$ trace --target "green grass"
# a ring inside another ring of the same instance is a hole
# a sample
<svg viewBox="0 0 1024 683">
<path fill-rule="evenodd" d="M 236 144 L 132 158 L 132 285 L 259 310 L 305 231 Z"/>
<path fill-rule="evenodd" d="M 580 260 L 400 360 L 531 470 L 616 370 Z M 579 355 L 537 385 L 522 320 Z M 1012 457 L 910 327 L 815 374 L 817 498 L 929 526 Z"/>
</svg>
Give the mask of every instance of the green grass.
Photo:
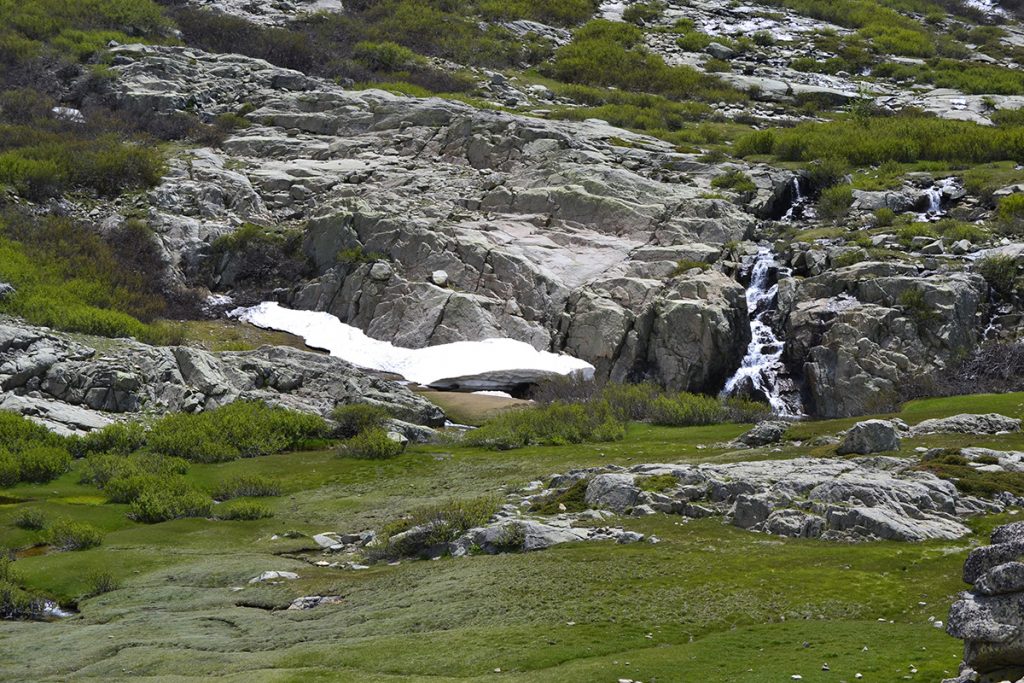
<svg viewBox="0 0 1024 683">
<path fill-rule="evenodd" d="M 955 671 L 963 646 L 927 621 L 932 616 L 943 620 L 960 584 L 960 568 L 968 550 L 1008 515 L 972 519 L 973 536 L 954 542 L 838 544 L 751 534 L 711 519 L 686 521 L 667 514 L 615 522 L 663 540 L 657 545 L 574 544 L 525 555 L 477 556 L 349 571 L 317 567 L 290 557 L 314 546 L 308 537 L 289 538 L 285 533 L 379 529 L 406 514 L 447 501 L 502 495 L 511 487 L 577 467 L 648 462 L 722 462 L 763 457 L 834 454 L 805 445 L 782 452 L 731 450 L 716 446 L 750 427 L 736 424 L 678 428 L 631 424 L 623 441 L 548 447 L 535 446 L 501 453 L 450 445 L 416 445 L 390 461 L 340 459 L 328 451 L 286 453 L 221 463 L 191 465 L 185 479 L 203 491 L 240 474 L 276 480 L 283 495 L 259 500 L 274 517 L 250 520 L 183 519 L 145 526 L 126 519 L 124 505 L 69 503 L 94 498 L 97 489 L 78 483 L 79 460 L 69 473 L 48 484 L 20 484 L 4 494 L 30 502 L 0 506 L 0 544 L 22 547 L 38 542 L 41 533 L 13 526 L 22 508 L 39 510 L 50 520 L 69 516 L 97 527 L 105 535 L 99 549 L 24 557 L 13 565 L 28 588 L 78 603 L 83 616 L 53 624 L 5 623 L 8 656 L 0 666 L 0 678 L 47 680 L 82 674 L 103 678 L 142 674 L 256 680 L 464 681 L 502 678 L 517 681 L 587 681 L 620 678 L 687 682 L 788 680 L 795 673 L 810 681 L 851 680 L 857 671 L 874 681 L 901 681 L 916 666 L 910 680 L 935 681 Z M 960 411 L 1024 414 L 1024 393 L 914 401 L 899 415 L 911 423 Z M 903 447 L 967 442 L 1021 449 L 1024 435 L 990 437 L 944 436 L 910 440 Z M 343 604 L 300 613 L 265 611 L 309 594 L 342 595 Z M 267 569 L 296 571 L 301 579 L 276 586 L 248 586 L 248 579 Z M 854 420 L 800 423 L 791 430 L 807 436 L 835 433 Z M 89 599 L 94 576 L 106 572 L 119 589 Z M 65 652 L 61 658 L 38 658 L 39 647 Z"/>
</svg>

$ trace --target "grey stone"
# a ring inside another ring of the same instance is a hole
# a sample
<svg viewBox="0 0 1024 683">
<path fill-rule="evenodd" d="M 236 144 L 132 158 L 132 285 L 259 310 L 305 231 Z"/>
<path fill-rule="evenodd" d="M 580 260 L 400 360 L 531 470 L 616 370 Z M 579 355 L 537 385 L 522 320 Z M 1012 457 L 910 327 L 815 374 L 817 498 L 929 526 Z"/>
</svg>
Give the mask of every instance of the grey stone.
<svg viewBox="0 0 1024 683">
<path fill-rule="evenodd" d="M 838 454 L 866 454 L 900 450 L 900 436 L 894 424 L 890 421 L 874 419 L 857 423 L 847 431 L 843 441 L 837 449 Z"/>
</svg>

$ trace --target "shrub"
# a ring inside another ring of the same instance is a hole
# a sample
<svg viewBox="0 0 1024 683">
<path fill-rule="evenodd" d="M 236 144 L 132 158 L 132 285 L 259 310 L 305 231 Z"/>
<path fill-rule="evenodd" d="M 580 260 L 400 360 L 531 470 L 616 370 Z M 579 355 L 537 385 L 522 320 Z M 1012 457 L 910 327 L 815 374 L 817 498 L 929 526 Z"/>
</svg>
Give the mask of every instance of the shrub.
<svg viewBox="0 0 1024 683">
<path fill-rule="evenodd" d="M 541 501 L 535 501 L 530 508 L 532 512 L 548 515 L 559 514 L 563 512 L 580 512 L 588 508 L 584 498 L 590 479 L 582 478 L 574 483 L 564 491 Z"/>
<path fill-rule="evenodd" d="M 1007 298 L 1012 296 L 1016 288 L 1018 267 L 1015 259 L 1010 256 L 988 256 L 978 261 L 976 265 L 977 272 L 982 276 L 993 290 L 1002 297 Z"/>
<path fill-rule="evenodd" d="M 386 459 L 398 456 L 405 450 L 405 443 L 391 439 L 387 431 L 379 427 L 372 427 L 361 432 L 339 445 L 337 452 L 338 456 L 362 459 Z"/>
<path fill-rule="evenodd" d="M 758 422 L 771 417 L 771 406 L 762 402 L 734 397 L 730 397 L 723 400 L 724 421 L 738 423 Z"/>
<path fill-rule="evenodd" d="M 691 270 L 696 269 L 703 271 L 709 270 L 712 266 L 712 264 L 702 261 L 684 259 L 678 261 L 670 276 L 671 277 L 677 277 Z"/>
<path fill-rule="evenodd" d="M 679 485 L 679 481 L 674 475 L 668 474 L 663 475 L 655 475 L 638 477 L 636 481 L 638 488 L 645 491 L 660 493 L 673 488 Z"/>
<path fill-rule="evenodd" d="M 163 481 L 156 485 L 159 480 L 154 478 L 149 480 L 139 491 L 136 498 L 131 504 L 128 515 L 131 519 L 146 523 L 156 523 L 173 519 L 192 517 L 209 517 L 212 507 L 212 500 L 206 495 L 194 488 L 185 479 L 173 479 L 169 481 Z"/>
<path fill-rule="evenodd" d="M 389 41 L 377 43 L 363 40 L 355 45 L 353 54 L 354 58 L 373 70 L 396 71 L 414 65 L 423 60 L 408 48 Z"/>
<path fill-rule="evenodd" d="M 65 448 L 54 446 L 36 446 L 24 449 L 17 455 L 21 481 L 37 483 L 43 483 L 53 480 L 68 471 L 71 465 L 71 457 Z"/>
<path fill-rule="evenodd" d="M 730 189 L 740 194 L 744 194 L 756 192 L 756 186 L 751 178 L 742 171 L 736 169 L 717 176 L 711 180 L 711 186 L 715 188 L 724 189 Z"/>
<path fill-rule="evenodd" d="M 118 422 L 88 433 L 73 442 L 72 451 L 77 457 L 83 457 L 91 453 L 108 453 L 126 456 L 142 448 L 146 442 L 146 430 L 144 425 L 138 422 Z"/>
<path fill-rule="evenodd" d="M 931 321 L 938 319 L 939 316 L 932 306 L 927 303 L 923 290 L 913 287 L 904 291 L 899 297 L 898 302 L 903 311 L 911 317 L 918 325 L 922 325 Z"/>
<path fill-rule="evenodd" d="M 102 541 L 102 534 L 99 529 L 89 524 L 68 519 L 59 519 L 50 526 L 47 535 L 47 542 L 55 549 L 61 551 L 73 551 L 89 549 L 100 545 Z"/>
<path fill-rule="evenodd" d="M 823 190 L 837 185 L 843 181 L 849 170 L 846 160 L 839 157 L 829 157 L 824 159 L 819 159 L 806 168 L 806 175 L 812 187 L 819 190 Z"/>
<path fill-rule="evenodd" d="M 514 522 L 509 522 L 502 526 L 499 535 L 493 544 L 495 548 L 498 552 L 515 552 L 523 549 L 526 541 L 526 535 L 525 530 L 522 525 Z"/>
<path fill-rule="evenodd" d="M 1024 234 L 1024 193 L 1014 193 L 1001 199 L 998 204 L 996 214 L 999 228 L 1003 232 L 1015 235 Z"/>
<path fill-rule="evenodd" d="M 20 480 L 20 464 L 17 456 L 5 450 L 0 450 L 0 486 L 5 487 L 15 486 Z"/>
<path fill-rule="evenodd" d="M 548 404 L 557 402 L 570 403 L 577 403 L 586 402 L 597 396 L 600 391 L 600 386 L 593 379 L 589 379 L 581 372 L 573 372 L 568 374 L 555 376 L 546 378 L 535 386 L 530 396 L 531 399 L 540 404 Z"/>
<path fill-rule="evenodd" d="M 212 494 L 214 499 L 221 501 L 243 497 L 268 497 L 281 495 L 281 485 L 268 478 L 257 475 L 237 475 L 218 484 Z"/>
<path fill-rule="evenodd" d="M 112 592 L 120 588 L 120 582 L 110 571 L 98 570 L 90 573 L 87 579 L 88 588 L 85 595 L 86 599 Z"/>
<path fill-rule="evenodd" d="M 335 432 L 340 438 L 351 438 L 369 429 L 381 428 L 390 416 L 388 411 L 384 407 L 371 404 L 361 403 L 338 406 L 332 411 L 331 417 L 337 425 Z"/>
<path fill-rule="evenodd" d="M 560 81 L 600 86 L 612 86 L 632 91 L 661 94 L 674 99 L 743 100 L 741 93 L 726 86 L 716 78 L 685 66 L 669 67 L 662 58 L 647 51 L 643 46 L 643 32 L 630 24 L 595 19 L 577 30 L 571 43 L 558 49 L 547 73 Z"/>
<path fill-rule="evenodd" d="M 273 515 L 272 511 L 265 506 L 253 501 L 236 501 L 234 502 L 220 505 L 216 507 L 215 515 L 217 519 L 234 521 L 241 520 L 255 520 L 272 517 Z"/>
<path fill-rule="evenodd" d="M 615 383 L 609 383 L 603 389 L 601 397 L 609 406 L 616 418 L 622 421 L 640 421 L 649 419 L 651 412 L 651 407 L 655 399 L 664 393 L 660 387 L 652 383 L 625 384 Z"/>
<path fill-rule="evenodd" d="M 634 24 L 643 25 L 655 21 L 661 17 L 665 10 L 665 4 L 659 0 L 642 0 L 626 7 L 622 15 L 623 21 Z"/>
<path fill-rule="evenodd" d="M 818 214 L 822 219 L 829 220 L 836 220 L 846 215 L 853 202 L 852 188 L 848 185 L 841 185 L 828 188 L 822 191 L 817 204 Z"/>
<path fill-rule="evenodd" d="M 378 548 L 371 553 L 371 559 L 384 558 L 394 558 L 418 554 L 423 549 L 452 541 L 469 529 L 485 525 L 497 510 L 499 505 L 499 498 L 491 496 L 465 500 L 451 500 L 414 510 L 403 518 L 385 526 L 378 537 Z M 424 528 L 424 533 L 413 538 L 394 539 L 392 538 L 415 527 Z"/>
<path fill-rule="evenodd" d="M 39 510 L 30 508 L 21 511 L 15 518 L 13 523 L 16 527 L 27 530 L 39 531 L 45 528 L 47 523 L 46 516 Z"/>
<path fill-rule="evenodd" d="M 509 411 L 489 420 L 481 427 L 465 434 L 463 444 L 496 450 L 505 450 L 534 445 L 560 445 L 619 440 L 625 436 L 624 423 L 615 417 L 609 405 L 602 401 L 583 404 L 552 403 L 548 405 Z"/>
<path fill-rule="evenodd" d="M 682 393 L 671 396 L 663 395 L 655 399 L 651 406 L 650 421 L 655 424 L 669 426 L 686 426 L 714 424 L 725 421 L 726 417 L 722 404 L 716 398 L 695 394 Z"/>
<path fill-rule="evenodd" d="M 281 452 L 301 447 L 307 441 L 324 437 L 328 434 L 327 424 L 321 417 L 277 407 L 271 407 L 259 402 L 238 401 L 216 409 L 196 414 L 174 414 L 165 416 L 154 424 L 148 436 L 148 448 L 156 453 L 183 458 L 196 462 L 217 462 Z"/>
<path fill-rule="evenodd" d="M 889 227 L 893 225 L 896 215 L 892 209 L 886 208 L 882 208 L 874 211 L 875 225 L 877 227 Z"/>
</svg>

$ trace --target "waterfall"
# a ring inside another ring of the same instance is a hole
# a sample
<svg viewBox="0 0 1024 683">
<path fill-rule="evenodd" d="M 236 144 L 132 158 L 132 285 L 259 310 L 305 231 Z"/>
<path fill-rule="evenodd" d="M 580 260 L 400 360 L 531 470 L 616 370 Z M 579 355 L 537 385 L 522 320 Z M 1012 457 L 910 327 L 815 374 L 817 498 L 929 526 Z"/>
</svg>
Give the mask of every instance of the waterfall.
<svg viewBox="0 0 1024 683">
<path fill-rule="evenodd" d="M 946 211 L 943 206 L 943 202 L 947 195 L 953 195 L 958 188 L 956 179 L 951 177 L 938 181 L 924 191 L 925 209 L 920 215 L 921 220 L 934 220 L 946 216 Z"/>
<path fill-rule="evenodd" d="M 788 208 L 779 218 L 780 222 L 791 223 L 797 219 L 813 217 L 810 213 L 810 209 L 809 202 L 810 198 L 803 194 L 800 176 L 794 176 L 789 183 L 789 194 L 790 204 Z"/>
<path fill-rule="evenodd" d="M 760 246 L 753 264 L 749 285 L 746 291 L 746 300 L 750 322 L 751 340 L 738 370 L 725 384 L 722 395 L 727 396 L 739 393 L 762 395 L 768 399 L 774 413 L 781 416 L 794 417 L 801 415 L 798 402 L 784 396 L 779 376 L 784 367 L 781 360 L 785 343 L 777 337 L 768 320 L 778 289 L 778 284 L 770 284 L 771 269 L 774 264 L 774 256 L 769 246 Z"/>
</svg>

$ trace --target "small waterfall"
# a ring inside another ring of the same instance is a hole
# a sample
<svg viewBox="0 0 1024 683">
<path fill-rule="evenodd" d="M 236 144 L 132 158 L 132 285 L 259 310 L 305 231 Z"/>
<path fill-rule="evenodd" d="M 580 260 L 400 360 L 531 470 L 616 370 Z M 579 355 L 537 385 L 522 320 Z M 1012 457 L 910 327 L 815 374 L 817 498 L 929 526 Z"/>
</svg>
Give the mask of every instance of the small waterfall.
<svg viewBox="0 0 1024 683">
<path fill-rule="evenodd" d="M 935 183 L 924 191 L 924 202 L 919 202 L 919 207 L 922 203 L 924 210 L 920 215 L 921 220 L 936 220 L 945 216 L 947 212 L 946 211 L 943 203 L 949 195 L 953 195 L 958 187 L 955 178 L 946 178 Z"/>
<path fill-rule="evenodd" d="M 746 291 L 746 299 L 750 321 L 751 339 L 740 367 L 726 383 L 721 395 L 728 396 L 738 393 L 756 396 L 762 395 L 768 399 L 774 413 L 781 416 L 796 417 L 801 415 L 798 402 L 784 395 L 779 375 L 785 369 L 781 360 L 784 342 L 777 337 L 768 320 L 778 289 L 778 284 L 770 284 L 771 269 L 775 263 L 770 246 L 760 246 L 752 268 L 750 283 Z"/>
<path fill-rule="evenodd" d="M 788 198 L 790 201 L 788 209 L 780 216 L 778 220 L 785 223 L 790 223 L 803 218 L 814 218 L 811 214 L 810 197 L 804 194 L 800 176 L 794 176 L 789 183 Z"/>
</svg>

